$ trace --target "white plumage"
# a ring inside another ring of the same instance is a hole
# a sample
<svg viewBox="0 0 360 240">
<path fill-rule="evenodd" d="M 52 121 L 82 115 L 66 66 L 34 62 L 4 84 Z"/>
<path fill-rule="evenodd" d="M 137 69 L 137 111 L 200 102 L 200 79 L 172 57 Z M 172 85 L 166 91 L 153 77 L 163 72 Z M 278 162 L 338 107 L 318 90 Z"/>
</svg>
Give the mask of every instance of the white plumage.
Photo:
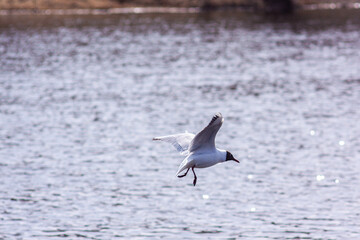
<svg viewBox="0 0 360 240">
<path fill-rule="evenodd" d="M 191 133 L 184 133 L 171 135 L 167 136 L 157 137 L 153 138 L 153 140 L 161 140 L 172 144 L 181 154 L 186 155 L 186 157 L 180 165 L 176 174 L 179 175 L 183 170 L 187 169 L 186 173 L 177 177 L 184 177 L 188 172 L 191 168 L 194 174 L 194 179 L 193 184 L 196 185 L 197 178 L 195 173 L 194 168 L 204 168 L 212 166 L 218 163 L 223 162 L 229 160 L 240 162 L 234 158 L 231 153 L 225 150 L 215 148 L 215 138 L 217 133 L 222 125 L 224 119 L 220 113 L 215 114 L 210 122 L 202 131 L 195 135 Z"/>
</svg>

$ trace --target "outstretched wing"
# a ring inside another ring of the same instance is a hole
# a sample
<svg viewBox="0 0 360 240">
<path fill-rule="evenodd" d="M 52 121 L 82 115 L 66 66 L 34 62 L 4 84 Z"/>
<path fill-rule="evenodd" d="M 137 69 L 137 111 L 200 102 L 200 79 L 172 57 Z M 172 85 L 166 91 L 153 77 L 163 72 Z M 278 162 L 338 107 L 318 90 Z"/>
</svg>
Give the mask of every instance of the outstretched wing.
<svg viewBox="0 0 360 240">
<path fill-rule="evenodd" d="M 213 116 L 213 117 L 209 124 L 200 132 L 195 136 L 190 144 L 189 148 L 189 152 L 190 152 L 201 149 L 215 148 L 215 138 L 217 133 L 222 125 L 224 119 L 221 114 L 222 113 L 218 113 Z"/>
<path fill-rule="evenodd" d="M 171 135 L 168 136 L 154 137 L 153 140 L 159 140 L 170 143 L 182 154 L 186 154 L 188 149 L 189 149 L 189 146 L 195 135 L 191 133 L 183 133 L 179 134 Z"/>
</svg>

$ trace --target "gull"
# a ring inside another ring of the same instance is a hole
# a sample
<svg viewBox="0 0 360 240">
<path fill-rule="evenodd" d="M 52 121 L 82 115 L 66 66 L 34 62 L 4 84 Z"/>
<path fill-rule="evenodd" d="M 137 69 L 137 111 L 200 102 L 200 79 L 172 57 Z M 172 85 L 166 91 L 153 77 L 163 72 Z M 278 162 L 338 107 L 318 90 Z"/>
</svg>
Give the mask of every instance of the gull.
<svg viewBox="0 0 360 240">
<path fill-rule="evenodd" d="M 209 124 L 201 131 L 196 135 L 188 132 L 177 134 L 165 136 L 158 137 L 154 137 L 153 140 L 159 140 L 170 143 L 178 150 L 181 154 L 186 156 L 180 165 L 176 174 L 180 178 L 185 177 L 191 168 L 194 175 L 193 185 L 195 186 L 197 181 L 197 177 L 194 170 L 196 168 L 206 168 L 222 162 L 232 160 L 239 163 L 239 161 L 233 157 L 233 155 L 228 151 L 216 148 L 215 145 L 215 138 L 217 133 L 222 125 L 224 119 L 220 113 L 216 113 L 212 118 Z M 183 170 L 187 170 L 183 175 L 179 175 Z"/>
</svg>

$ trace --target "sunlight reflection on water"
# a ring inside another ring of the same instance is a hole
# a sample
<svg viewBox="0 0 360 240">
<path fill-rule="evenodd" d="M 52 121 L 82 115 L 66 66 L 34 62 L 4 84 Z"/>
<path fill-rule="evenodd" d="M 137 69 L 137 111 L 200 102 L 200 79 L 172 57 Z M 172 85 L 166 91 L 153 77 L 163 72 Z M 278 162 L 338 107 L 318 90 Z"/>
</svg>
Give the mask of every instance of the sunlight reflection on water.
<svg viewBox="0 0 360 240">
<path fill-rule="evenodd" d="M 360 234 L 358 208 L 359 190 L 360 106 L 360 25 L 358 12 L 339 10 L 299 12 L 291 16 L 263 16 L 231 11 L 196 14 L 161 14 L 90 16 L 0 16 L 0 183 L 0 201 L 1 205 L 0 238 L 13 239 L 89 238 L 94 239 L 195 239 L 199 238 L 268 239 L 356 239 Z M 198 183 L 193 188 L 191 176 L 179 179 L 174 176 L 182 158 L 169 145 L 151 142 L 154 136 L 190 131 L 199 132 L 219 110 L 224 115 L 225 121 L 217 136 L 217 145 L 230 151 L 241 160 L 240 164 L 225 163 L 197 171 Z"/>
</svg>

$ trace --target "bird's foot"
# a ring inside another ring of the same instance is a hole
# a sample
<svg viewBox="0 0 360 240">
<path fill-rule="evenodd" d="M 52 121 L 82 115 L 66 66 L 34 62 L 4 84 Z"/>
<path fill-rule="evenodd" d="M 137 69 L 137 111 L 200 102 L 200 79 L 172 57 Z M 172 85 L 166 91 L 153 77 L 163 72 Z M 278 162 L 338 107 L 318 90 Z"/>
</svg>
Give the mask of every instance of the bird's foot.
<svg viewBox="0 0 360 240">
<path fill-rule="evenodd" d="M 181 178 L 186 176 L 190 168 L 188 168 L 186 172 L 184 172 L 186 173 L 177 177 L 180 178 Z"/>
<path fill-rule="evenodd" d="M 197 179 L 198 178 L 194 178 L 193 183 L 194 187 L 196 185 Z"/>
</svg>

